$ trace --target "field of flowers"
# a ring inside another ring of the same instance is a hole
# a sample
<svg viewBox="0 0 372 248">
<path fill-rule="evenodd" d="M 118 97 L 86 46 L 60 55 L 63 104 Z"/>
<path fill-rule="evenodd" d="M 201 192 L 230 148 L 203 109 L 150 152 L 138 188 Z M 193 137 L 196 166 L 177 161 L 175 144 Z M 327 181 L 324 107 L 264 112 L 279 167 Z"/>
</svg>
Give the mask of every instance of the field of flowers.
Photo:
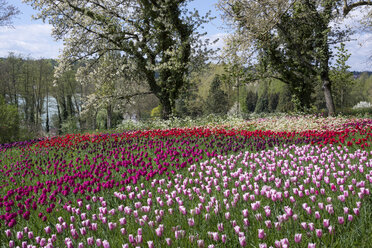
<svg viewBox="0 0 372 248">
<path fill-rule="evenodd" d="M 78 134 L 0 145 L 0 247 L 230 247 L 372 247 L 372 199 L 371 195 L 372 175 L 372 119 L 356 119 L 285 117 L 256 120 L 222 125 L 129 131 L 107 134 Z"/>
</svg>

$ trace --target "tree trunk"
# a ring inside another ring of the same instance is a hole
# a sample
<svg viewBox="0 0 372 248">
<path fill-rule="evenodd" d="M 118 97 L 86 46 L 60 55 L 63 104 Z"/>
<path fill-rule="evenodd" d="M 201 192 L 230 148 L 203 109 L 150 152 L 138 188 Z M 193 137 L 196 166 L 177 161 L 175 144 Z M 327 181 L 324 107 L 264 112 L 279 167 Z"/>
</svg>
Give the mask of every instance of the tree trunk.
<svg viewBox="0 0 372 248">
<path fill-rule="evenodd" d="M 112 106 L 109 104 L 107 107 L 107 129 L 111 129 L 112 123 Z"/>
<path fill-rule="evenodd" d="M 98 110 L 95 110 L 95 111 L 93 118 L 92 122 L 93 120 L 93 130 L 96 130 L 97 128 L 97 120 Z"/>
<path fill-rule="evenodd" d="M 45 122 L 46 127 L 46 131 L 48 134 L 50 130 L 49 121 L 49 91 L 47 86 L 46 91 L 47 89 L 46 96 L 47 96 L 46 103 L 46 124 Z"/>
<path fill-rule="evenodd" d="M 328 112 L 328 116 L 334 116 L 335 112 L 335 109 L 332 95 L 331 90 L 331 80 L 330 82 L 329 78 L 323 78 L 322 76 L 322 81 L 323 85 L 322 85 L 324 93 L 326 104 L 326 105 Z"/>
<path fill-rule="evenodd" d="M 56 97 L 57 103 L 57 107 L 58 121 L 59 119 L 58 124 L 58 134 L 61 134 L 62 116 L 61 115 L 60 104 L 57 98 Z"/>
<path fill-rule="evenodd" d="M 175 108 L 174 107 L 169 99 L 170 98 L 162 98 L 160 99 L 159 99 L 162 106 L 161 117 L 164 120 L 168 120 L 171 116 L 173 112 L 171 111 Z"/>
</svg>

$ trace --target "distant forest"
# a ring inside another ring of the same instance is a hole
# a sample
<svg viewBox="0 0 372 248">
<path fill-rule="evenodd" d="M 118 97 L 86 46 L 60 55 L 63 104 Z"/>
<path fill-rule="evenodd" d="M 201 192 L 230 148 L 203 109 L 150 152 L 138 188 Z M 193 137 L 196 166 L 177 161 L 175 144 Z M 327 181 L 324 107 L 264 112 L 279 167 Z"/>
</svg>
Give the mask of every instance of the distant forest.
<svg viewBox="0 0 372 248">
<path fill-rule="evenodd" d="M 0 58 L 0 105 L 13 107 L 15 115 L 9 116 L 8 120 L 13 122 L 11 126 L 16 129 L 19 136 L 30 138 L 48 134 L 57 134 L 90 130 L 116 128 L 124 119 L 143 120 L 160 117 L 161 107 L 158 100 L 153 94 L 135 95 L 128 97 L 118 97 L 99 103 L 89 102 L 90 96 L 95 95 L 95 99 L 108 93 L 103 89 L 97 89 L 94 85 L 77 80 L 75 76 L 81 65 L 77 64 L 58 78 L 58 84 L 54 76 L 57 61 L 50 59 L 33 59 L 11 54 L 6 58 Z M 176 103 L 176 117 L 198 117 L 211 114 L 223 115 L 232 114 L 247 116 L 252 113 L 296 112 L 296 99 L 291 95 L 287 85 L 276 79 L 242 80 L 237 83 L 229 78 L 224 65 L 209 64 L 197 73 L 193 73 L 189 78 L 189 83 L 182 91 Z M 337 71 L 333 70 L 331 76 L 334 84 L 333 93 L 337 113 L 352 113 L 352 107 L 361 102 L 372 102 L 372 72 L 344 72 L 340 75 Z M 326 113 L 326 108 L 324 98 L 321 88 L 321 84 L 314 82 L 311 108 L 304 110 L 308 113 Z M 5 135 L 3 141 L 7 141 L 15 137 Z M 132 82 L 134 87 L 138 82 Z M 129 87 L 121 85 L 116 87 Z"/>
</svg>

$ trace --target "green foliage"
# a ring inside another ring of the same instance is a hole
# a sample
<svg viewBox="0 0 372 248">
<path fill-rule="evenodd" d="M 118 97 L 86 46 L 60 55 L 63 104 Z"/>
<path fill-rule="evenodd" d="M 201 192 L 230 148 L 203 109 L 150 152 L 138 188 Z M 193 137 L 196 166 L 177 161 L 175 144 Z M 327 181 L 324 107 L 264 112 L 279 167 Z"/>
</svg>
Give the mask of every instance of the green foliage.
<svg viewBox="0 0 372 248">
<path fill-rule="evenodd" d="M 199 79 L 194 79 L 196 80 L 191 81 L 182 91 L 176 105 L 176 110 L 177 116 L 184 117 L 186 116 L 195 117 L 203 115 L 204 111 L 204 101 L 201 95 L 198 94 L 198 92 L 199 88 L 197 84 L 198 82 L 200 86 L 200 82 Z"/>
<path fill-rule="evenodd" d="M 162 106 L 160 105 L 158 105 L 158 106 L 152 109 L 151 113 L 151 117 L 153 118 L 157 118 L 161 117 L 162 110 Z"/>
<path fill-rule="evenodd" d="M 354 84 L 351 90 L 350 96 L 351 100 L 351 104 L 352 106 L 362 101 L 372 102 L 372 75 L 368 76 L 368 74 L 366 73 L 362 73 L 358 79 L 356 79 Z"/>
<path fill-rule="evenodd" d="M 78 119 L 75 117 L 71 117 L 73 116 L 69 117 L 61 124 L 61 131 L 63 134 L 74 133 L 79 133 L 81 131 L 79 125 Z"/>
<path fill-rule="evenodd" d="M 344 108 L 339 110 L 338 113 L 340 115 L 347 116 L 351 116 L 365 118 L 372 118 L 372 108 L 370 107 L 368 108 Z"/>
<path fill-rule="evenodd" d="M 265 83 L 264 83 L 265 85 L 262 93 L 259 95 L 255 109 L 256 114 L 257 113 L 261 113 L 263 112 L 265 113 L 269 112 L 269 100 L 267 84 Z"/>
<path fill-rule="evenodd" d="M 345 47 L 345 43 L 341 43 L 339 47 L 337 47 L 337 57 L 335 65 L 332 69 L 330 73 L 330 78 L 332 82 L 333 94 L 335 101 L 335 105 L 339 108 L 343 108 L 352 106 L 350 94 L 352 89 L 355 82 L 352 72 L 349 72 L 350 67 L 346 64 L 351 55 Z"/>
<path fill-rule="evenodd" d="M 212 82 L 206 102 L 206 109 L 207 113 L 212 114 L 217 114 L 222 115 L 226 114 L 229 109 L 228 98 L 227 94 L 221 89 L 221 81 L 219 76 L 217 75 Z"/>
<path fill-rule="evenodd" d="M 1 95 L 0 98 L 0 143 L 5 143 L 13 141 L 17 141 L 19 137 L 20 124 L 20 120 L 17 107 L 13 105 L 10 105 L 6 104 L 4 99 Z"/>
<path fill-rule="evenodd" d="M 251 113 L 255 111 L 256 105 L 258 98 L 258 94 L 251 91 L 248 91 L 246 98 L 246 106 L 247 112 L 249 112 Z"/>
<path fill-rule="evenodd" d="M 279 94 L 279 99 L 278 104 L 276 110 L 279 112 L 286 113 L 291 112 L 294 110 L 294 106 L 292 101 L 292 97 L 291 93 L 288 88 L 289 88 L 286 84 L 283 88 L 283 89 Z"/>
<path fill-rule="evenodd" d="M 279 102 L 279 93 L 270 93 L 268 97 L 269 98 L 268 101 L 268 111 L 271 112 L 275 112 Z"/>
</svg>

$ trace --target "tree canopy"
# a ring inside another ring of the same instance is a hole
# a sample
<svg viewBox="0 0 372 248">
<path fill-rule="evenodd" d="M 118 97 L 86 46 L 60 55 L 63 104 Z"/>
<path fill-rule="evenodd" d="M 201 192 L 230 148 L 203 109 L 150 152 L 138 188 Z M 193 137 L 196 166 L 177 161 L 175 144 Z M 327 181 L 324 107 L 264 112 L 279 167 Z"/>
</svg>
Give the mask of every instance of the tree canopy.
<svg viewBox="0 0 372 248">
<path fill-rule="evenodd" d="M 264 0 L 260 1 L 252 0 L 243 1 L 239 0 L 230 1 L 226 0 L 220 0 L 218 6 L 223 12 L 225 20 L 235 29 L 234 38 L 230 38 L 236 47 L 251 50 L 251 54 L 256 54 L 264 73 L 263 77 L 271 77 L 276 78 L 288 84 L 291 92 L 300 102 L 301 106 L 308 108 L 312 101 L 310 97 L 315 83 L 319 78 L 321 82 L 328 111 L 331 116 L 335 111 L 331 90 L 332 83 L 329 77 L 330 68 L 329 64 L 332 57 L 332 45 L 347 40 L 348 32 L 335 29 L 331 25 L 332 21 L 342 17 L 341 13 L 346 16 L 351 9 L 364 5 L 371 5 L 370 1 L 342 1 L 320 0 L 316 1 L 302 0 L 289 1 L 285 0 Z"/>
<path fill-rule="evenodd" d="M 167 118 L 174 112 L 175 102 L 181 90 L 187 83 L 187 75 L 195 64 L 195 59 L 203 57 L 209 50 L 201 48 L 200 34 L 195 30 L 206 21 L 208 17 L 200 17 L 197 11 L 189 12 L 185 7 L 189 0 L 177 0 L 173 1 L 163 0 L 129 0 L 125 1 L 117 0 L 100 1 L 88 0 L 25 0 L 41 13 L 37 17 L 44 20 L 48 19 L 53 26 L 53 35 L 58 39 L 63 39 L 65 45 L 59 67 L 62 71 L 68 65 L 78 60 L 84 60 L 88 67 L 93 69 L 102 64 L 98 62 L 105 57 L 106 53 L 118 52 L 121 58 L 115 58 L 122 65 L 119 70 L 129 70 L 147 84 L 150 91 L 157 96 L 162 106 L 162 117 Z"/>
<path fill-rule="evenodd" d="M 14 6 L 15 5 L 8 4 L 6 0 L 0 0 L 0 26 L 10 26 L 12 23 L 12 19 L 17 15 L 20 13 L 19 9 Z"/>
</svg>

